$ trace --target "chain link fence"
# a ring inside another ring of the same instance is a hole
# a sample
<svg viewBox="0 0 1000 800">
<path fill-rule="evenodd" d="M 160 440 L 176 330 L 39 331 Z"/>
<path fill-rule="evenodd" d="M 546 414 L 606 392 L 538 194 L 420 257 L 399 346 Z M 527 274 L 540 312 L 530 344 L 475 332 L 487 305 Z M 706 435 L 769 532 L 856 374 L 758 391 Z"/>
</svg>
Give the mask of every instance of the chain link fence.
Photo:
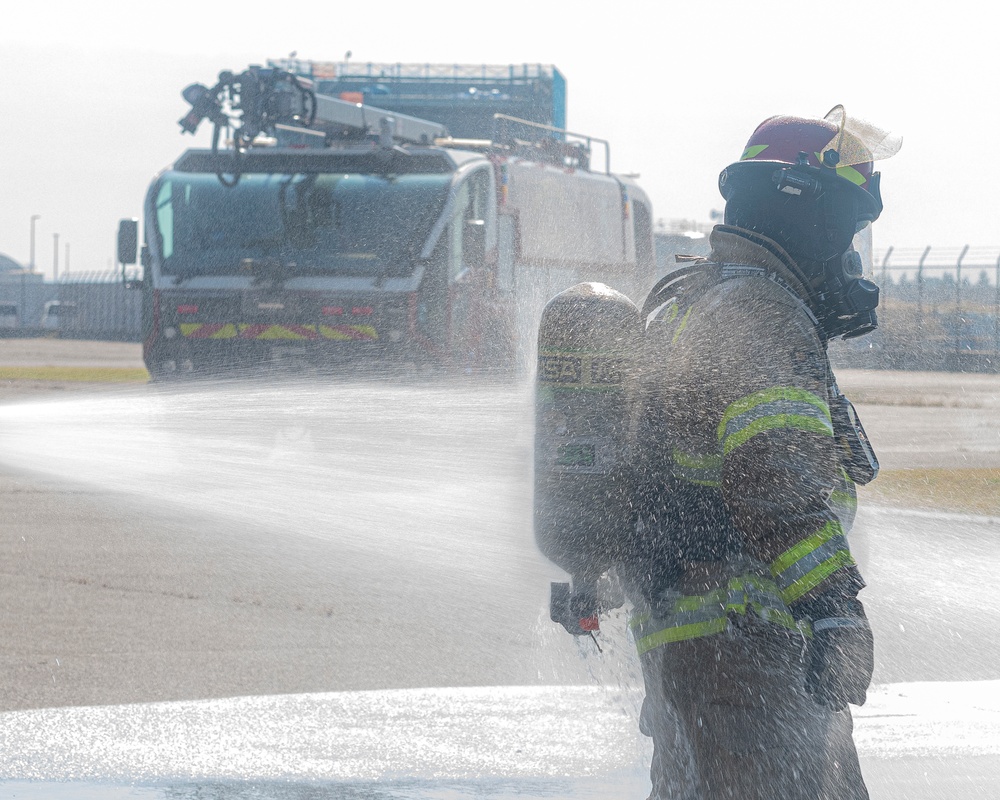
<svg viewBox="0 0 1000 800">
<path fill-rule="evenodd" d="M 58 282 L 43 282 L 37 274 L 26 272 L 22 274 L 6 275 L 0 285 L 0 337 L 29 337 L 38 336 L 113 341 L 138 342 L 141 336 L 141 292 L 125 287 L 121 271 L 77 272 L 63 275 Z"/>
<path fill-rule="evenodd" d="M 1000 372 L 1000 248 L 940 248 L 896 249 L 890 247 L 875 260 L 873 277 L 880 286 L 879 329 L 871 335 L 836 348 L 837 358 L 848 365 L 911 370 L 934 370 L 982 372 Z"/>
<path fill-rule="evenodd" d="M 831 358 L 837 366 L 892 369 L 1000 372 L 1000 247 L 964 247 L 948 248 L 888 248 L 875 255 L 871 277 L 880 285 L 879 328 L 871 335 L 831 345 Z M 707 256 L 711 249 L 709 241 L 710 226 L 674 220 L 669 223 L 661 221 L 654 236 L 660 275 L 676 268 L 676 255 Z"/>
<path fill-rule="evenodd" d="M 873 276 L 880 286 L 879 329 L 871 335 L 831 345 L 831 357 L 838 366 L 889 369 L 1000 372 L 1000 248 L 935 248 L 897 249 L 889 248 L 876 256 Z M 57 283 L 44 283 L 36 274 L 7 275 L 0 284 L 0 336 L 30 336 L 45 335 L 85 339 L 138 342 L 141 338 L 141 292 L 125 286 L 120 271 L 66 273 Z M 683 251 L 697 255 L 707 255 L 707 237 L 686 235 L 679 241 L 665 239 L 656 243 L 661 273 L 673 268 L 673 253 Z"/>
</svg>

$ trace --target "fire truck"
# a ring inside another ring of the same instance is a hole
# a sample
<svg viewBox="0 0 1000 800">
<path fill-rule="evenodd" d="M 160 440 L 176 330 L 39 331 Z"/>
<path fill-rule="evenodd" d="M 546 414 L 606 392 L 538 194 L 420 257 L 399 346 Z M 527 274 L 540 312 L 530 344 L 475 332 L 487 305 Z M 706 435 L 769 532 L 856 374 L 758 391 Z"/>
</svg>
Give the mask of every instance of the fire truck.
<svg viewBox="0 0 1000 800">
<path fill-rule="evenodd" d="M 608 142 L 565 130 L 565 82 L 556 68 L 539 65 L 489 67 L 269 63 L 239 73 L 223 72 L 213 87 L 193 83 L 182 93 L 192 108 L 179 124 L 192 134 L 204 120 L 213 126 L 212 147 L 188 150 L 153 180 L 146 196 L 140 248 L 137 219 L 120 221 L 119 260 L 124 266 L 141 260 L 142 274 L 126 282 L 143 292 L 144 360 L 154 381 L 187 375 L 211 375 L 285 364 L 351 374 L 390 371 L 504 373 L 530 370 L 534 357 L 534 331 L 546 300 L 579 281 L 604 281 L 638 300 L 655 280 L 651 202 L 633 179 L 611 173 Z M 415 109 L 448 118 L 447 124 L 407 113 Z"/>
</svg>

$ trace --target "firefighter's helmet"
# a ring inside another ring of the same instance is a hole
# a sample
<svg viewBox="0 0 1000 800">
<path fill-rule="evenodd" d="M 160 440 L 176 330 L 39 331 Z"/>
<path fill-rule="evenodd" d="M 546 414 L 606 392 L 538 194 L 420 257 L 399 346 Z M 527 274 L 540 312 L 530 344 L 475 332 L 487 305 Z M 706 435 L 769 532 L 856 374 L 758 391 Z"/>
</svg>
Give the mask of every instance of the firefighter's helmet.
<svg viewBox="0 0 1000 800">
<path fill-rule="evenodd" d="M 843 107 L 836 106 L 821 119 L 786 116 L 773 116 L 759 125 L 750 138 L 739 161 L 727 167 L 720 175 L 719 188 L 726 201 L 725 223 L 755 231 L 775 241 L 791 255 L 804 274 L 800 276 L 815 293 L 811 299 L 814 305 L 834 303 L 838 308 L 815 308 L 820 316 L 832 314 L 842 319 L 846 311 L 841 300 L 848 289 L 857 290 L 862 271 L 860 248 L 851 245 L 866 229 L 882 212 L 879 173 L 874 171 L 874 161 L 890 157 L 899 150 L 902 140 L 864 121 L 847 117 Z M 877 303 L 877 287 L 870 285 L 871 299 L 850 301 L 848 306 L 871 313 Z"/>
<path fill-rule="evenodd" d="M 863 121 L 847 117 L 843 106 L 837 105 L 822 120 L 790 116 L 774 116 L 761 123 L 750 137 L 739 161 L 725 169 L 720 177 L 720 190 L 727 201 L 744 181 L 767 179 L 776 189 L 795 195 L 801 187 L 794 185 L 779 185 L 780 178 L 775 169 L 794 167 L 804 168 L 801 173 L 824 183 L 826 187 L 856 188 L 863 190 L 861 209 L 865 222 L 875 221 L 881 212 L 882 204 L 879 188 L 879 174 L 873 170 L 874 160 L 886 158 L 897 152 L 902 141 Z"/>
<path fill-rule="evenodd" d="M 780 219 L 761 233 L 774 233 L 776 224 L 789 236 L 806 236 L 807 242 L 779 242 L 811 260 L 822 261 L 839 255 L 847 249 L 854 234 L 881 214 L 880 174 L 873 170 L 874 161 L 896 154 L 902 140 L 866 122 L 846 115 L 843 106 L 837 105 L 821 119 L 790 116 L 774 116 L 761 123 L 750 137 L 740 159 L 722 171 L 719 182 L 720 190 L 727 202 L 727 223 L 741 225 L 747 212 L 755 222 L 766 224 L 769 217 L 798 216 L 800 224 L 786 224 Z M 821 206 L 825 238 L 833 240 L 822 244 L 813 240 L 817 224 L 809 225 L 807 206 Z M 793 197 L 806 202 L 788 202 Z"/>
</svg>

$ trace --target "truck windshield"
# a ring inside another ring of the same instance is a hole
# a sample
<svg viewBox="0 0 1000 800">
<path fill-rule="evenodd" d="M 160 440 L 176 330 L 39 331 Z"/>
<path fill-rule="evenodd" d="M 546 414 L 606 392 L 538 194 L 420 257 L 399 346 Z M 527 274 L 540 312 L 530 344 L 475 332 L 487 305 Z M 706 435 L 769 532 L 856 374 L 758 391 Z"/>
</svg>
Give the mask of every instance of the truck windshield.
<svg viewBox="0 0 1000 800">
<path fill-rule="evenodd" d="M 161 177 L 151 198 L 155 201 L 154 227 L 163 273 L 183 278 L 198 275 L 266 274 L 283 278 L 315 274 L 381 276 L 407 274 L 446 201 L 451 176 L 446 174 L 383 176 L 355 174 L 247 174 L 233 187 L 223 186 L 215 175 L 168 172 Z"/>
</svg>

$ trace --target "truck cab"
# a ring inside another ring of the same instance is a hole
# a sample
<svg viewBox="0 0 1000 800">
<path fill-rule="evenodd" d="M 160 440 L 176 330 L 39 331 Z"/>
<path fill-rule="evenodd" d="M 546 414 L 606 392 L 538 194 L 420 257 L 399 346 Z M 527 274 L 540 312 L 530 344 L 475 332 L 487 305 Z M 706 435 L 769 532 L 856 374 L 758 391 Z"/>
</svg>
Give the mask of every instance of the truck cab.
<svg viewBox="0 0 1000 800">
<path fill-rule="evenodd" d="M 455 313 L 467 286 L 481 277 L 485 252 L 495 238 L 492 173 L 488 160 L 442 150 L 394 151 L 379 158 L 369 150 L 344 148 L 333 151 L 274 150 L 249 154 L 239 184 L 228 188 L 216 178 L 216 160 L 209 151 L 190 151 L 152 183 L 145 205 L 149 311 L 145 347 L 146 359 L 154 374 L 260 364 L 273 358 L 298 357 L 316 366 L 421 364 L 445 360 Z"/>
</svg>

